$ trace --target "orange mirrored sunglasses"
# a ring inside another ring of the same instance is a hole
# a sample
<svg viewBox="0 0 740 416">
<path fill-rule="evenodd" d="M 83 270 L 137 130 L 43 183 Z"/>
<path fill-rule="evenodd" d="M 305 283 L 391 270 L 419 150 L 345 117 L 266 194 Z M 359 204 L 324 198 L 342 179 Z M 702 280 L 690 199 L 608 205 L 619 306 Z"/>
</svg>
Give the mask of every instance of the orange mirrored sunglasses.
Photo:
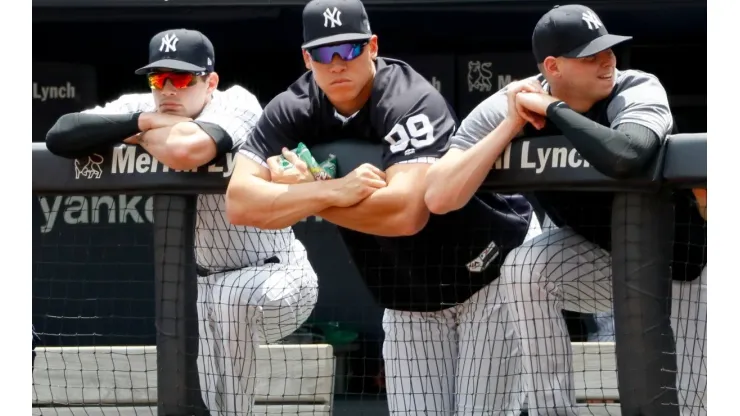
<svg viewBox="0 0 740 416">
<path fill-rule="evenodd" d="M 178 89 L 183 89 L 191 86 L 197 84 L 197 77 L 204 74 L 200 73 L 178 72 L 155 72 L 147 75 L 150 88 L 154 90 L 159 90 L 163 88 L 168 79 L 174 87 Z"/>
</svg>

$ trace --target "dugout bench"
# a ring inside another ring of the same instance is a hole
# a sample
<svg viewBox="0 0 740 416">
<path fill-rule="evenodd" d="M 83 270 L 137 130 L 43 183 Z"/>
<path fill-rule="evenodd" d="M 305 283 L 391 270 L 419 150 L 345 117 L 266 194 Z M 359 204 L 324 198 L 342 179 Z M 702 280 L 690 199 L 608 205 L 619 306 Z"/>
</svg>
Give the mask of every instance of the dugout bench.
<svg viewBox="0 0 740 416">
<path fill-rule="evenodd" d="M 157 415 L 157 383 L 156 346 L 125 347 L 65 347 L 39 348 L 34 374 L 33 415 L 84 416 L 101 416 L 112 414 L 123 416 Z M 334 359 L 331 345 L 274 345 L 261 347 L 258 351 L 258 359 L 255 416 L 272 415 L 298 416 L 302 415 L 327 416 L 331 414 L 335 372 Z M 573 343 L 574 371 L 576 378 L 576 396 L 579 401 L 600 400 L 619 401 L 614 344 L 609 342 Z M 605 415 L 620 416 L 619 404 L 583 404 L 582 414 L 598 416 Z"/>
<path fill-rule="evenodd" d="M 706 133 L 670 136 L 652 167 L 643 176 L 617 181 L 604 176 L 583 160 L 563 136 L 515 140 L 496 163 L 485 184 L 486 189 L 521 192 L 539 189 L 600 190 L 616 192 L 612 237 L 615 327 L 617 344 L 606 343 L 574 345 L 574 371 L 585 376 L 576 383 L 579 399 L 620 399 L 620 405 L 605 407 L 607 414 L 635 414 L 678 415 L 677 407 L 663 404 L 677 402 L 675 387 L 676 358 L 665 349 L 673 341 L 670 325 L 664 314 L 671 297 L 670 285 L 655 283 L 670 281 L 670 270 L 654 258 L 664 255 L 661 232 L 672 219 L 672 215 L 661 215 L 670 204 L 666 188 L 706 186 Z M 90 159 L 72 161 L 52 156 L 42 144 L 33 144 L 33 194 L 125 193 L 154 194 L 154 246 L 156 259 L 157 347 L 108 347 L 93 349 L 37 349 L 34 394 L 35 413 L 55 405 L 88 404 L 133 404 L 140 399 L 156 405 L 160 416 L 186 415 L 191 400 L 187 370 L 193 368 L 191 330 L 183 317 L 193 316 L 195 283 L 193 254 L 194 194 L 224 192 L 233 155 L 228 155 L 227 160 L 194 171 L 181 172 L 166 170 L 140 148 L 121 145 Z M 332 352 L 328 346 L 276 346 L 262 348 L 263 362 L 270 365 L 273 383 L 259 387 L 258 397 L 277 399 L 262 409 L 280 409 L 278 413 L 314 411 L 330 413 L 334 370 Z M 347 141 L 311 151 L 320 159 L 333 152 L 341 163 L 379 160 L 380 150 L 359 149 L 361 144 Z M 278 362 L 290 362 L 292 352 L 311 359 L 280 373 Z M 134 373 L 141 373 L 143 381 L 132 381 Z M 290 376 L 301 374 L 297 387 Z M 290 400 L 297 397 L 308 401 L 303 404 Z M 630 366 L 618 364 L 623 356 Z M 77 374 L 77 385 L 70 375 Z M 597 414 L 588 408 L 586 414 Z"/>
</svg>

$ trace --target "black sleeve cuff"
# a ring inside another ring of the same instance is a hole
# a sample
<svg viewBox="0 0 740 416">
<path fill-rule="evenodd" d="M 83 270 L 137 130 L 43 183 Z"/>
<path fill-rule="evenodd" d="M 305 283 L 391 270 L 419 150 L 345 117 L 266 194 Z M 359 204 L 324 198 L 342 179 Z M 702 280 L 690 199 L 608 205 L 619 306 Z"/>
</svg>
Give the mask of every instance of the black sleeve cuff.
<svg viewBox="0 0 740 416">
<path fill-rule="evenodd" d="M 550 104 L 549 104 L 546 110 L 546 115 L 547 117 L 551 117 L 554 113 L 556 107 L 559 108 L 563 108 L 570 109 L 570 107 L 563 101 L 556 101 Z"/>
<path fill-rule="evenodd" d="M 233 148 L 233 141 L 231 136 L 220 126 L 218 124 L 195 120 L 197 121 L 192 121 L 197 125 L 213 139 L 216 145 L 217 151 L 216 159 L 220 158 L 231 151 Z"/>
<path fill-rule="evenodd" d="M 140 132 L 138 124 L 140 113 L 110 114 L 82 113 L 70 113 L 61 116 L 47 133 L 46 138 L 47 149 L 52 153 L 61 157 L 72 158 L 83 157 L 119 143 L 123 140 Z"/>
</svg>

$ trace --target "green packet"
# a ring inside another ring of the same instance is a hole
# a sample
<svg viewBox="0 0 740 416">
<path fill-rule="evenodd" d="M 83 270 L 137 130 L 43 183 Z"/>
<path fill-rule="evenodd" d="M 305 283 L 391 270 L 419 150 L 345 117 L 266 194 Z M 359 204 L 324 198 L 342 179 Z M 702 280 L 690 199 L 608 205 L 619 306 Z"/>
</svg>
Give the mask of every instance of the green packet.
<svg viewBox="0 0 740 416">
<path fill-rule="evenodd" d="M 323 180 L 328 179 L 332 179 L 336 178 L 337 168 L 337 160 L 336 155 L 330 154 L 328 158 L 323 162 L 320 165 L 321 170 L 318 175 L 314 175 L 316 179 Z"/>
<path fill-rule="evenodd" d="M 302 161 L 304 161 L 315 179 L 320 180 L 335 178 L 337 168 L 335 155 L 330 155 L 328 159 L 320 164 L 318 164 L 308 148 L 301 141 L 296 148 L 292 150 Z M 288 169 L 293 167 L 293 164 L 287 160 L 284 156 L 281 156 L 280 160 L 282 169 Z"/>
</svg>

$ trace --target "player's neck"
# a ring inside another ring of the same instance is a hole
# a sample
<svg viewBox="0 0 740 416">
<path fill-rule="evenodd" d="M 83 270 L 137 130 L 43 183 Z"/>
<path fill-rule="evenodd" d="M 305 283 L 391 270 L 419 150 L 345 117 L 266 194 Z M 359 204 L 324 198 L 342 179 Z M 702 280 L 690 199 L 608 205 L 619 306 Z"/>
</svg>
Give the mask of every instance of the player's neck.
<svg viewBox="0 0 740 416">
<path fill-rule="evenodd" d="M 587 98 L 570 92 L 565 88 L 550 84 L 550 95 L 564 101 L 570 108 L 579 113 L 585 113 L 592 108 L 595 102 L 592 98 Z"/>
</svg>

